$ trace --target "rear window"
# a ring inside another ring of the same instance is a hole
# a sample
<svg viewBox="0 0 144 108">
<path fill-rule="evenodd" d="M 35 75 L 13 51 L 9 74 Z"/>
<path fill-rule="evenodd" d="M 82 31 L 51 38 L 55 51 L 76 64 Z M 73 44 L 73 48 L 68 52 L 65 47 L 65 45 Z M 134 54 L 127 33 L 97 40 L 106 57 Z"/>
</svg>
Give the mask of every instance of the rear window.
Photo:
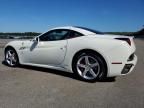
<svg viewBox="0 0 144 108">
<path fill-rule="evenodd" d="M 86 30 L 97 34 L 102 34 L 103 36 L 104 33 L 96 30 L 84 27 L 80 27 L 76 26 L 78 28 Z"/>
</svg>

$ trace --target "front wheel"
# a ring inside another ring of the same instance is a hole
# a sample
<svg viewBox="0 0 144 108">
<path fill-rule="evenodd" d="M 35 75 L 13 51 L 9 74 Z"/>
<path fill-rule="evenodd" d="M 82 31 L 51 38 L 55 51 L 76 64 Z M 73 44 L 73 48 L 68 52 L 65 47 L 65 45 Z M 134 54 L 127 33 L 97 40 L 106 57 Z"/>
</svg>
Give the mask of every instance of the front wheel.
<svg viewBox="0 0 144 108">
<path fill-rule="evenodd" d="M 104 78 L 106 75 L 106 68 L 104 60 L 99 56 L 96 54 L 92 53 L 88 52 L 90 53 L 82 53 L 78 55 L 75 59 L 72 68 L 73 66 L 73 71 L 82 79 L 86 81 L 96 81 L 96 80 Z"/>
<path fill-rule="evenodd" d="M 8 66 L 14 67 L 18 65 L 19 63 L 18 57 L 16 51 L 14 49 L 10 48 L 8 49 L 6 49 L 5 54 L 5 61 Z"/>
</svg>

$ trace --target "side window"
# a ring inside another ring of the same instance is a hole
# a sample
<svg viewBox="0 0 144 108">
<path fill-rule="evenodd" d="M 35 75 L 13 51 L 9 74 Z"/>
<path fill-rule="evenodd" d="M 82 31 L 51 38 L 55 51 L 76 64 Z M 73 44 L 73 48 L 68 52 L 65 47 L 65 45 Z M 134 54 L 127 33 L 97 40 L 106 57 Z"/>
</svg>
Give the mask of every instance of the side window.
<svg viewBox="0 0 144 108">
<path fill-rule="evenodd" d="M 68 39 L 72 38 L 81 37 L 79 36 L 84 36 L 84 35 L 80 33 L 75 31 L 71 31 L 69 37 L 68 35 Z"/>
<path fill-rule="evenodd" d="M 57 29 L 58 30 L 53 30 L 46 33 L 39 37 L 39 40 L 42 41 L 51 41 L 62 40 L 66 38 L 69 34 L 69 30 L 65 30 Z"/>
</svg>

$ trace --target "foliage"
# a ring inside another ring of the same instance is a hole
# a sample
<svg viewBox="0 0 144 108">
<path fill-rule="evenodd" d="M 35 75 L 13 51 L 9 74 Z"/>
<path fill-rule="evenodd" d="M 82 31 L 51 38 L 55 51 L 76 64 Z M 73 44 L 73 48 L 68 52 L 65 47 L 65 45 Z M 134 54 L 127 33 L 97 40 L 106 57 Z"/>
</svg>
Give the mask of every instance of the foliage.
<svg viewBox="0 0 144 108">
<path fill-rule="evenodd" d="M 121 35 L 129 36 L 133 36 L 134 32 L 105 32 L 108 34 Z"/>
<path fill-rule="evenodd" d="M 0 36 L 36 36 L 40 34 L 41 33 L 31 32 L 26 32 L 24 33 L 0 33 Z"/>
<path fill-rule="evenodd" d="M 139 31 L 134 33 L 135 36 L 142 36 L 143 35 L 144 37 L 144 28 L 140 30 Z"/>
</svg>

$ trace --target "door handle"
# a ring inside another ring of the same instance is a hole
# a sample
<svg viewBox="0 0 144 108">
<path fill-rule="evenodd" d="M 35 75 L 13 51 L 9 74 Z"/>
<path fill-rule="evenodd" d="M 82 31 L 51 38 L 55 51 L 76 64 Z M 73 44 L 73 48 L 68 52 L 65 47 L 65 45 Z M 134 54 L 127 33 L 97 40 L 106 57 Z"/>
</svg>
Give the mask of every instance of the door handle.
<svg viewBox="0 0 144 108">
<path fill-rule="evenodd" d="M 62 47 L 60 49 L 62 50 L 66 48 L 66 46 Z"/>
</svg>

